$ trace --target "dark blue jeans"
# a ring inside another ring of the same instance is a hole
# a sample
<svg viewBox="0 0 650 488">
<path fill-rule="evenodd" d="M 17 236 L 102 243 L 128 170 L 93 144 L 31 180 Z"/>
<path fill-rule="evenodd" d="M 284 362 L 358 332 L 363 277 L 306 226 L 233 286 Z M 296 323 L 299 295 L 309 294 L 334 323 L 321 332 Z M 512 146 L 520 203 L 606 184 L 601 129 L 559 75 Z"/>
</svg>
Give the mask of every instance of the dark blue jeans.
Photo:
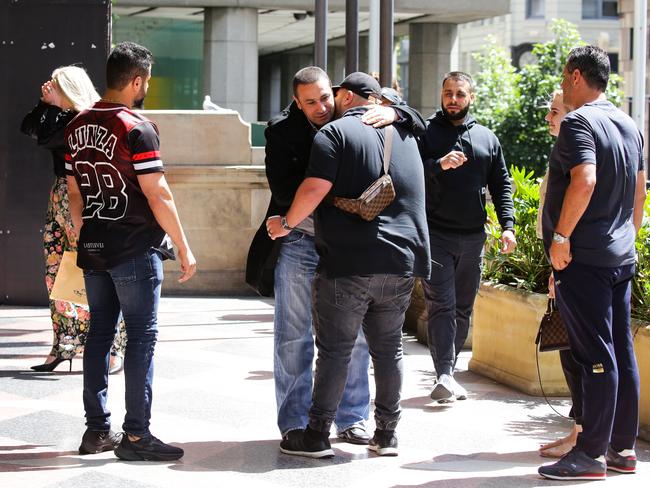
<svg viewBox="0 0 650 488">
<path fill-rule="evenodd" d="M 312 404 L 309 414 L 309 425 L 312 429 L 323 432 L 329 432 L 345 387 L 352 352 L 361 327 L 365 335 L 373 363 L 376 389 L 375 404 L 375 421 L 377 429 L 394 430 L 400 417 L 400 398 L 402 382 L 402 329 L 414 282 L 414 278 L 392 275 L 371 275 L 329 278 L 317 271 L 314 279 L 312 293 L 315 332 L 318 351 Z"/>
<path fill-rule="evenodd" d="M 483 248 L 486 236 L 484 232 L 469 234 L 462 234 L 444 231 L 430 231 L 430 238 L 432 266 L 431 278 L 422 282 L 428 312 L 428 343 L 437 375 L 452 374 L 460 351 L 467 338 L 474 302 L 480 283 Z"/>
<path fill-rule="evenodd" d="M 604 456 L 610 443 L 616 451 L 634 448 L 638 432 L 639 416 L 639 372 L 634 352 L 630 321 L 631 282 L 635 268 L 633 264 L 611 268 L 596 267 L 572 262 L 563 271 L 554 271 L 558 308 L 567 328 L 571 350 L 576 361 L 581 366 L 583 395 L 582 422 L 583 431 L 578 436 L 577 447 L 592 457 Z"/>
<path fill-rule="evenodd" d="M 157 334 L 157 313 L 163 276 L 162 259 L 160 253 L 152 249 L 106 271 L 83 271 L 90 312 L 90 327 L 85 346 L 83 361 L 84 385 L 83 397 L 88 429 L 97 431 L 110 429 L 110 412 L 107 408 L 108 376 L 110 348 L 115 334 L 118 318 L 121 310 L 126 325 L 127 341 L 124 364 L 126 413 L 122 429 L 130 434 L 142 437 L 149 435 L 152 397 L 153 357 Z"/>
</svg>

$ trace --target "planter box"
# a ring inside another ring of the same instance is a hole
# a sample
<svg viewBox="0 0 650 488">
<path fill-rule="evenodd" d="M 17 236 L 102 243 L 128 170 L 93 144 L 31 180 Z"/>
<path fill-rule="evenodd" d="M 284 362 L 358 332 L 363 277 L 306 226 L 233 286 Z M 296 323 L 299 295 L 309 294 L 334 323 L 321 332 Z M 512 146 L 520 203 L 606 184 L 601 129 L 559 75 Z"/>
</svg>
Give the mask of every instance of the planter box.
<svg viewBox="0 0 650 488">
<path fill-rule="evenodd" d="M 542 395 L 539 383 L 535 357 L 536 346 L 534 342 L 541 318 L 546 308 L 547 299 L 545 295 L 522 291 L 505 285 L 482 283 L 475 303 L 473 319 L 473 353 L 469 365 L 469 369 L 528 394 L 536 396 Z M 557 352 L 539 353 L 539 363 L 544 393 L 551 396 L 565 396 L 569 394 Z"/>
<path fill-rule="evenodd" d="M 541 395 L 535 360 L 535 339 L 541 317 L 545 311 L 547 300 L 545 295 L 526 292 L 508 286 L 482 283 L 477 298 L 474 310 L 473 329 L 473 353 L 469 365 L 469 369 L 531 395 Z M 639 368 L 641 388 L 640 405 L 640 437 L 650 442 L 650 324 L 633 319 L 632 326 L 635 333 L 634 345 Z M 558 353 L 539 353 L 541 375 L 545 394 L 553 396 L 564 396 L 569 394 L 560 364 Z"/>
</svg>

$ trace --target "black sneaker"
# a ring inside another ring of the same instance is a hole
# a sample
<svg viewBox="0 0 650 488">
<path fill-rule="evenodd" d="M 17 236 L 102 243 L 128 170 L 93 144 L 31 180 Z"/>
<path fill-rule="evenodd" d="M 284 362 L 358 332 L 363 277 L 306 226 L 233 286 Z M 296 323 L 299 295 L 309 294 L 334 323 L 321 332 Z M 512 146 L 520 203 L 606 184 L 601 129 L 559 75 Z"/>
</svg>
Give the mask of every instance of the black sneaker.
<svg viewBox="0 0 650 488">
<path fill-rule="evenodd" d="M 328 437 L 328 433 L 324 433 L 313 430 L 308 427 L 303 431 L 294 430 L 287 433 L 280 444 L 280 451 L 285 454 L 314 458 L 330 458 L 334 456 Z"/>
<path fill-rule="evenodd" d="M 336 436 L 341 440 L 348 443 L 360 445 L 368 445 L 370 440 L 370 436 L 363 425 L 357 425 L 352 426 L 341 432 Z"/>
<path fill-rule="evenodd" d="M 369 441 L 368 449 L 373 451 L 380 456 L 398 456 L 398 442 L 393 430 L 384 430 L 376 429 L 373 438 Z"/>
<path fill-rule="evenodd" d="M 131 441 L 125 432 L 119 445 L 115 450 L 115 454 L 119 459 L 127 461 L 171 461 L 179 459 L 184 455 L 183 449 L 164 443 L 152 435 L 141 438 L 136 441 Z"/>
<path fill-rule="evenodd" d="M 619 452 L 614 451 L 610 445 L 606 455 L 606 458 L 607 469 L 613 471 L 620 473 L 631 474 L 636 472 L 636 468 L 637 458 L 634 450 L 626 450 Z"/>
<path fill-rule="evenodd" d="M 83 435 L 79 450 L 79 454 L 83 455 L 92 454 L 114 450 L 119 445 L 121 438 L 121 434 L 117 434 L 112 431 L 94 431 L 87 429 Z"/>
<path fill-rule="evenodd" d="M 596 459 L 592 458 L 582 451 L 574 448 L 556 463 L 542 466 L 538 469 L 538 473 L 543 477 L 556 480 L 605 480 L 607 467 L 603 457 Z"/>
</svg>

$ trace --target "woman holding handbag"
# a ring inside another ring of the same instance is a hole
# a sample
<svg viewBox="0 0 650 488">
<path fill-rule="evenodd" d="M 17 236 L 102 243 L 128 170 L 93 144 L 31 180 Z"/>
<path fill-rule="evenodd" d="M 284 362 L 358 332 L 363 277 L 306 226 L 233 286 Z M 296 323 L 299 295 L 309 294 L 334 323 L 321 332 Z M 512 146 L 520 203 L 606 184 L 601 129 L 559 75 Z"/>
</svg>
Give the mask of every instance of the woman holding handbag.
<svg viewBox="0 0 650 488">
<path fill-rule="evenodd" d="M 576 444 L 578 434 L 582 429 L 581 425 L 582 409 L 582 384 L 580 368 L 569 349 L 564 349 L 559 351 L 562 368 L 572 397 L 572 406 L 569 416 L 574 419 L 574 425 L 570 433 L 564 437 L 540 446 L 539 452 L 542 457 L 561 457 L 568 453 Z M 556 138 L 559 134 L 561 122 L 570 110 L 563 102 L 563 95 L 562 90 L 554 90 L 545 119 L 549 126 L 549 133 Z M 545 199 L 547 178 L 548 174 L 546 174 L 540 185 L 540 200 L 537 225 L 537 235 L 541 240 L 541 217 Z M 552 272 L 549 278 L 549 298 L 555 298 L 555 285 Z"/>
<path fill-rule="evenodd" d="M 76 249 L 76 237 L 72 229 L 72 222 L 68 208 L 69 204 L 64 163 L 64 128 L 80 111 L 92 105 L 100 98 L 85 70 L 77 66 L 66 66 L 54 70 L 51 79 L 42 84 L 40 101 L 32 111 L 26 115 L 21 125 L 21 132 L 35 139 L 38 145 L 51 151 L 55 180 L 51 191 L 43 234 L 46 269 L 46 285 L 50 295 L 64 251 Z M 68 361 L 71 370 L 72 359 L 75 355 L 82 352 L 89 324 L 89 313 L 87 307 L 69 302 L 57 300 L 50 300 L 50 307 L 53 330 L 53 344 L 45 363 L 30 367 L 37 372 L 52 371 L 62 362 Z M 111 351 L 111 373 L 121 372 L 126 336 L 122 321 Z"/>
</svg>

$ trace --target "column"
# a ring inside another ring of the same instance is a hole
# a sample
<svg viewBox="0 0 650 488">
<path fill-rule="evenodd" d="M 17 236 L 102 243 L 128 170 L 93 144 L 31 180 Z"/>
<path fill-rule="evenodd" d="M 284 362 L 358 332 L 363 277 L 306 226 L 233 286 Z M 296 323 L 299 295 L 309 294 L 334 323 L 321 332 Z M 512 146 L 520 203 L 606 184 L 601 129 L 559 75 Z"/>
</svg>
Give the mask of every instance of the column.
<svg viewBox="0 0 650 488">
<path fill-rule="evenodd" d="M 258 11 L 253 8 L 227 8 L 215 7 L 204 9 L 204 94 L 210 94 L 213 101 L 224 108 L 237 110 L 245 121 L 251 122 L 257 120 L 258 74 Z"/>
<path fill-rule="evenodd" d="M 458 44 L 457 25 L 445 23 L 410 23 L 409 28 L 409 64 L 408 81 L 409 105 L 419 110 L 425 118 L 432 114 L 440 105 L 440 94 L 442 78 L 450 70 L 457 69 L 458 63 Z"/>
</svg>

